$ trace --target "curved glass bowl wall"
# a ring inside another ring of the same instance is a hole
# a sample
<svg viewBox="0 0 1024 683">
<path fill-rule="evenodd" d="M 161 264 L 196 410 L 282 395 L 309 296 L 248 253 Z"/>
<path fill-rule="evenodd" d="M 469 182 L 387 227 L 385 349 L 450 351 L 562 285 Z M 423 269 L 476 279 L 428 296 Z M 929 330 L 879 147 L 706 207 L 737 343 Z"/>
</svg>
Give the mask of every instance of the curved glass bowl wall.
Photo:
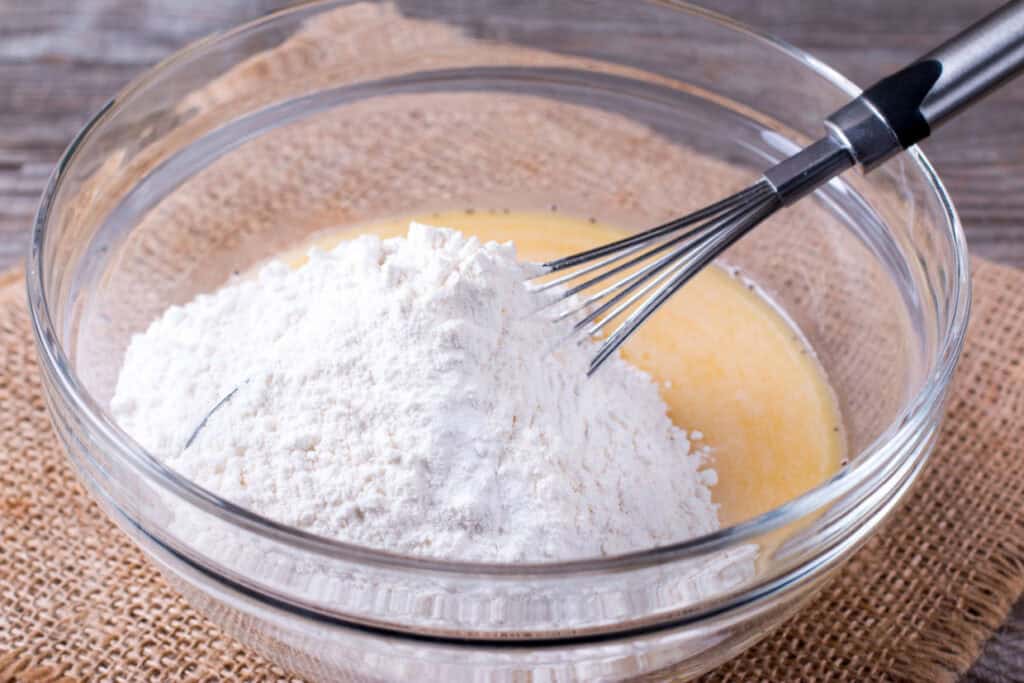
<svg viewBox="0 0 1024 683">
<path fill-rule="evenodd" d="M 867 177 L 852 173 L 755 231 L 727 254 L 727 261 L 755 279 L 792 316 L 818 353 L 841 402 L 852 460 L 834 479 L 781 507 L 710 536 L 625 557 L 536 566 L 471 565 L 394 556 L 306 535 L 241 510 L 164 468 L 119 430 L 105 413 L 127 341 L 169 305 L 186 301 L 334 222 L 359 222 L 437 208 L 550 206 L 634 228 L 653 225 L 747 184 L 766 166 L 821 133 L 821 120 L 854 92 L 849 82 L 807 56 L 700 10 L 674 3 L 519 2 L 506 10 L 487 3 L 318 3 L 277 14 L 193 45 L 154 68 L 121 93 L 79 136 L 57 170 L 40 210 L 29 271 L 29 291 L 49 407 L 70 459 L 98 501 L 196 607 L 246 643 L 292 671 L 327 681 L 349 676 L 407 679 L 513 678 L 524 673 L 564 678 L 624 677 L 672 666 L 679 675 L 701 672 L 750 645 L 802 604 L 897 504 L 930 453 L 948 380 L 963 341 L 969 296 L 964 242 L 947 196 L 921 154 L 905 155 Z"/>
</svg>

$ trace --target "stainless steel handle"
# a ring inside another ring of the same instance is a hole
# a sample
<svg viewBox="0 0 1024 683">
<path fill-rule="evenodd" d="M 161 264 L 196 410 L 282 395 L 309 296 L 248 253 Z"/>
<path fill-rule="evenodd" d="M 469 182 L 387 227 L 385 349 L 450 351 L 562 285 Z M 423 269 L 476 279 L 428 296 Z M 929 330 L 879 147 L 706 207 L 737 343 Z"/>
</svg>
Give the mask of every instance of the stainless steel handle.
<svg viewBox="0 0 1024 683">
<path fill-rule="evenodd" d="M 1024 1 L 1018 0 L 1005 5 L 923 57 L 920 61 L 934 60 L 941 65 L 941 73 L 920 106 L 921 113 L 932 129 L 937 127 L 1020 72 L 1024 65 Z"/>
<path fill-rule="evenodd" d="M 1020 72 L 1024 66 L 1024 0 L 1010 2 L 905 68 L 871 86 L 859 97 L 830 116 L 826 123 L 831 137 L 847 148 L 855 161 L 868 171 L 893 155 L 929 136 L 932 130 Z"/>
</svg>

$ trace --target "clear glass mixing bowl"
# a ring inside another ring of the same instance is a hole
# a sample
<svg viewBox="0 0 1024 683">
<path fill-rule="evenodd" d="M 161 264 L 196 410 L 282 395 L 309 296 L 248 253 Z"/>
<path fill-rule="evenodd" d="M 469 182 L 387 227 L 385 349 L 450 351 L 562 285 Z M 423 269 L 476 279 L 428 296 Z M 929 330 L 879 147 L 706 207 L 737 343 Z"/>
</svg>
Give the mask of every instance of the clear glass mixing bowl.
<svg viewBox="0 0 1024 683">
<path fill-rule="evenodd" d="M 74 140 L 53 176 L 38 213 L 27 280 L 48 406 L 72 463 L 96 499 L 197 609 L 285 668 L 315 679 L 522 680 L 622 678 L 670 667 L 676 675 L 697 674 L 740 652 L 804 603 L 897 505 L 929 455 L 968 317 L 969 283 L 964 240 L 949 198 L 926 159 L 915 150 L 866 177 L 852 172 L 756 231 L 730 251 L 727 260 L 761 284 L 803 330 L 830 376 L 844 415 L 851 461 L 831 480 L 774 510 L 711 535 L 626 556 L 543 565 L 500 566 L 403 557 L 307 535 L 241 509 L 166 469 L 118 428 L 106 411 L 126 343 L 164 308 L 208 290 L 331 222 L 357 222 L 440 207 L 549 206 L 634 227 L 654 224 L 742 186 L 769 164 L 821 133 L 821 119 L 857 91 L 851 83 L 815 59 L 721 17 L 676 2 L 469 2 L 315 3 L 284 11 L 197 43 L 158 65 L 117 96 Z"/>
</svg>

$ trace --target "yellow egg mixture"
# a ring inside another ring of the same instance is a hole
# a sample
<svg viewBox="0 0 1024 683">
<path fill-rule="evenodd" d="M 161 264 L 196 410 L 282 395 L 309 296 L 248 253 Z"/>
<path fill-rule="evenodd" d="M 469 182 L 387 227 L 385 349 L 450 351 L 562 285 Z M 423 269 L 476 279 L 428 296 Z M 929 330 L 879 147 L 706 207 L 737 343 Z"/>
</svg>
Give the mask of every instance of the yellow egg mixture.
<svg viewBox="0 0 1024 683">
<path fill-rule="evenodd" d="M 846 451 L 838 405 L 820 365 L 792 327 L 764 298 L 720 267 L 706 268 L 653 315 L 623 347 L 623 355 L 658 381 L 671 418 L 681 429 L 700 431 L 712 449 L 711 464 L 718 472 L 718 483 L 711 489 L 723 527 L 760 514 L 823 482 L 837 471 Z M 514 241 L 519 258 L 540 263 L 621 238 L 623 233 L 605 225 L 552 212 L 456 211 L 428 214 L 327 231 L 313 242 L 326 250 L 340 242 L 368 232 L 387 238 L 406 234 L 410 220 L 456 229 L 485 241 Z M 287 260 L 296 267 L 306 259 L 297 252 Z"/>
</svg>

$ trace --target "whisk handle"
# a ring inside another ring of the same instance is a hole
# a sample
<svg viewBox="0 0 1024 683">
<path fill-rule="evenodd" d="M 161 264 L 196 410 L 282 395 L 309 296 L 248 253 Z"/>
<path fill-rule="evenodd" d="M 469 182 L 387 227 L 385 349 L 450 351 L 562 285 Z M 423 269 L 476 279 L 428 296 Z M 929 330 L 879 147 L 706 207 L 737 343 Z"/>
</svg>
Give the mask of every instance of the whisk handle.
<svg viewBox="0 0 1024 683">
<path fill-rule="evenodd" d="M 941 74 L 920 105 L 920 112 L 931 128 L 935 128 L 1007 81 L 1019 73 L 1024 66 L 1024 2 L 1018 0 L 1005 5 L 926 55 L 922 60 L 938 62 L 941 66 Z"/>
<path fill-rule="evenodd" d="M 868 171 L 896 153 L 924 139 L 937 127 L 1019 73 L 1024 67 L 1024 0 L 1016 0 L 1003 6 L 908 66 L 871 86 L 859 97 L 826 119 L 831 134 L 844 142 L 856 161 Z"/>
</svg>

